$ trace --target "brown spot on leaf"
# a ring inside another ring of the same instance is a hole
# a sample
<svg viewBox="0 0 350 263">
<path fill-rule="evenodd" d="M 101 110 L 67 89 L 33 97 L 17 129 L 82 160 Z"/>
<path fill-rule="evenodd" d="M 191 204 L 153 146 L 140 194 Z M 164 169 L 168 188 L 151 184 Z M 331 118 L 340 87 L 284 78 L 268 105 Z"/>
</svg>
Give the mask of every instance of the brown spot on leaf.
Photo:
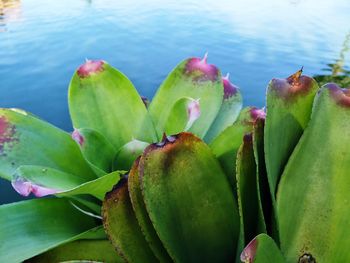
<svg viewBox="0 0 350 263">
<path fill-rule="evenodd" d="M 306 253 L 304 254 L 299 258 L 298 263 L 316 263 L 316 259 L 310 254 Z"/>
<path fill-rule="evenodd" d="M 2 156 L 6 155 L 5 150 L 5 146 L 7 146 L 9 148 L 13 147 L 15 143 L 19 142 L 18 141 L 18 139 L 16 136 L 16 129 L 15 125 L 11 124 L 7 119 L 5 116 L 0 116 L 0 156 Z"/>
</svg>

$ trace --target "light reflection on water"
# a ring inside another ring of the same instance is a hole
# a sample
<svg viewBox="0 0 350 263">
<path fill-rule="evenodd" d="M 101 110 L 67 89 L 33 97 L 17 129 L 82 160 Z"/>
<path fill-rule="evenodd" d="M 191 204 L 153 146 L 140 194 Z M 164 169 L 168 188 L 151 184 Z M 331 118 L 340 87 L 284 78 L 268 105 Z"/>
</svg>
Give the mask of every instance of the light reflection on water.
<svg viewBox="0 0 350 263">
<path fill-rule="evenodd" d="M 13 0 L 0 0 L 0 107 L 18 107 L 29 111 L 68 131 L 71 129 L 66 100 L 67 86 L 74 69 L 86 59 L 102 58 L 121 70 L 131 79 L 142 95 L 152 97 L 155 91 L 170 70 L 181 60 L 190 56 L 200 56 L 209 51 L 209 62 L 216 64 L 222 69 L 223 73 L 230 72 L 233 81 L 240 86 L 244 95 L 245 104 L 263 106 L 265 89 L 268 82 L 272 77 L 286 77 L 304 65 L 305 74 L 318 76 L 321 81 L 327 80 L 332 73 L 338 75 L 349 74 L 349 58 L 350 4 L 348 0 L 270 0 L 214 1 L 206 0 L 198 1 L 130 0 L 126 1 L 104 0 L 95 1 Z M 7 202 L 13 195 L 7 184 L 0 181 L 0 202 Z M 347 77 L 341 76 L 341 80 Z"/>
</svg>

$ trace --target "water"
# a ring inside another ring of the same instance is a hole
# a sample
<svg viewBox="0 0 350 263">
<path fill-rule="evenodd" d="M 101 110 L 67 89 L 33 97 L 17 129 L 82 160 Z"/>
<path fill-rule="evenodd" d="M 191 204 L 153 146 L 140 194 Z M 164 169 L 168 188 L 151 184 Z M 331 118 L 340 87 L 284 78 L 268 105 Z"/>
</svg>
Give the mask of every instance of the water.
<svg viewBox="0 0 350 263">
<path fill-rule="evenodd" d="M 229 71 L 232 81 L 241 87 L 245 105 L 263 106 L 265 89 L 268 82 L 272 77 L 286 77 L 303 66 L 306 75 L 329 75 L 335 66 L 340 67 L 340 74 L 350 68 L 348 51 L 350 28 L 350 2 L 346 0 L 247 0 L 243 1 L 205 0 L 200 1 L 128 0 L 121 1 L 109 0 L 90 1 L 46 0 L 0 0 L 0 107 L 19 107 L 31 112 L 67 131 L 72 129 L 69 117 L 66 96 L 68 83 L 74 71 L 86 58 L 93 59 L 102 58 L 125 73 L 132 81 L 142 95 L 151 98 L 162 81 L 173 67 L 182 59 L 192 56 L 202 56 L 208 50 L 209 62 L 218 65 L 224 74 Z M 19 199 L 7 182 L 0 180 L 0 204 Z"/>
</svg>

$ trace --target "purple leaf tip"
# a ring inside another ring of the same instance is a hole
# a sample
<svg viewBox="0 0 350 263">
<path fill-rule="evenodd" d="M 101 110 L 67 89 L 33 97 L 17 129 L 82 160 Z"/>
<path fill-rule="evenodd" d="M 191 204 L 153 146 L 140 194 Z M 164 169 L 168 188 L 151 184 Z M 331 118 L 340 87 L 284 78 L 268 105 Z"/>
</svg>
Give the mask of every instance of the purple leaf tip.
<svg viewBox="0 0 350 263">
<path fill-rule="evenodd" d="M 191 99 L 187 106 L 188 120 L 187 125 L 186 123 L 185 131 L 188 131 L 192 126 L 195 121 L 200 117 L 201 113 L 200 108 L 199 99 L 195 100 L 196 99 Z"/>
<path fill-rule="evenodd" d="M 350 90 L 348 89 L 343 89 L 336 84 L 334 83 L 328 83 L 323 86 L 328 89 L 332 97 L 336 102 L 339 105 L 346 107 L 350 107 Z"/>
<path fill-rule="evenodd" d="M 229 73 L 227 73 L 227 75 L 223 77 L 222 78 L 224 89 L 224 100 L 227 99 L 228 99 L 238 93 L 238 87 L 234 85 L 234 84 L 230 82 L 229 77 Z"/>
<path fill-rule="evenodd" d="M 200 58 L 192 58 L 188 60 L 185 66 L 184 71 L 185 75 L 192 75 L 194 81 L 209 81 L 207 80 L 213 81 L 213 82 L 218 80 L 219 72 L 218 68 L 214 65 L 208 64 L 207 61 L 208 53 L 206 53 L 202 59 Z"/>
<path fill-rule="evenodd" d="M 78 76 L 82 78 L 87 77 L 98 72 L 101 72 L 103 69 L 104 61 L 100 60 L 86 60 L 86 62 L 78 68 L 77 72 Z"/>
<path fill-rule="evenodd" d="M 59 192 L 58 190 L 41 186 L 40 186 L 20 177 L 13 179 L 11 182 L 12 187 L 21 195 L 24 196 L 29 196 L 30 193 L 32 193 L 37 197 L 43 197 L 43 196 L 55 194 Z"/>
<path fill-rule="evenodd" d="M 265 108 L 260 109 L 255 107 L 251 109 L 250 114 L 251 112 L 251 117 L 254 121 L 258 119 L 265 119 L 266 117 L 266 115 Z"/>
<path fill-rule="evenodd" d="M 15 136 L 16 132 L 16 128 L 15 125 L 11 124 L 7 119 L 5 116 L 0 116 L 0 156 L 2 155 L 6 155 L 4 151 L 5 151 L 5 145 L 7 145 L 9 147 L 13 146 L 15 142 L 18 142 L 18 138 Z"/>
<path fill-rule="evenodd" d="M 245 247 L 240 256 L 240 260 L 245 263 L 252 263 L 254 260 L 258 244 L 258 242 L 256 238 L 255 238 Z"/>
<path fill-rule="evenodd" d="M 71 135 L 72 139 L 75 140 L 81 147 L 84 143 L 84 138 L 81 134 L 78 129 L 74 129 L 74 130 Z"/>
</svg>

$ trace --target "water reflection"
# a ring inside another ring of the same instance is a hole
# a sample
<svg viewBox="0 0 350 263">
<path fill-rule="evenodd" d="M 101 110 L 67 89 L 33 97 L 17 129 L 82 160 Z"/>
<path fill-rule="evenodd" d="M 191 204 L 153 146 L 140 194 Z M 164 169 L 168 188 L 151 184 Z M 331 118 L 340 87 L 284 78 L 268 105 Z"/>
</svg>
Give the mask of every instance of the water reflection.
<svg viewBox="0 0 350 263">
<path fill-rule="evenodd" d="M 314 76 L 317 81 L 319 82 L 320 86 L 330 82 L 334 82 L 344 88 L 350 88 L 350 70 L 345 67 L 346 63 L 346 55 L 349 54 L 350 48 L 350 30 L 349 32 L 346 36 L 342 46 L 342 48 L 340 52 L 339 57 L 334 63 L 330 63 L 326 64 L 327 68 L 323 69 L 327 74 L 323 74 Z"/>
<path fill-rule="evenodd" d="M 7 31 L 6 25 L 10 22 L 16 21 L 20 19 L 21 15 L 21 1 L 19 0 L 0 0 L 0 32 L 4 32 Z"/>
</svg>

